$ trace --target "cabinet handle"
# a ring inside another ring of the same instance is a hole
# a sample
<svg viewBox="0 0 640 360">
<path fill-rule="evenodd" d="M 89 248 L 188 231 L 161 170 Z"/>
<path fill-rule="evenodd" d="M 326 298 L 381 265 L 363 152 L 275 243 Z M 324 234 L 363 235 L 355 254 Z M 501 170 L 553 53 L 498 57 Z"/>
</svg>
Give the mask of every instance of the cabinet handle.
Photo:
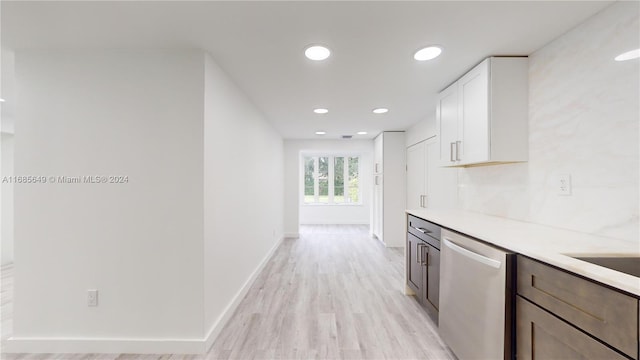
<svg viewBox="0 0 640 360">
<path fill-rule="evenodd" d="M 416 250 L 418 254 L 416 261 L 417 264 L 422 264 L 422 246 L 423 248 L 424 244 L 420 244 L 420 243 L 418 244 L 417 245 Z"/>
<path fill-rule="evenodd" d="M 426 208 L 426 195 L 420 195 L 420 207 L 425 208 Z"/>
<path fill-rule="evenodd" d="M 456 146 L 456 160 L 458 161 L 462 160 L 460 158 L 460 150 L 459 148 L 461 144 L 461 141 L 457 141 L 455 142 Z"/>
<path fill-rule="evenodd" d="M 423 228 L 411 226 L 410 224 L 410 227 L 424 234 L 428 234 L 432 232 L 428 230 Z"/>
<path fill-rule="evenodd" d="M 379 163 L 375 163 L 375 172 L 378 173 L 379 171 Z"/>
<path fill-rule="evenodd" d="M 453 162 L 455 161 L 454 154 L 454 147 L 456 143 L 455 142 L 451 142 L 450 145 L 450 161 Z"/>
<path fill-rule="evenodd" d="M 375 177 L 375 185 L 379 185 L 379 178 L 377 174 Z"/>
<path fill-rule="evenodd" d="M 423 260 L 425 261 L 421 262 L 421 265 L 429 266 L 429 254 L 430 254 L 429 250 L 429 246 L 427 246 L 425 245 L 426 250 L 425 255 Z"/>
</svg>

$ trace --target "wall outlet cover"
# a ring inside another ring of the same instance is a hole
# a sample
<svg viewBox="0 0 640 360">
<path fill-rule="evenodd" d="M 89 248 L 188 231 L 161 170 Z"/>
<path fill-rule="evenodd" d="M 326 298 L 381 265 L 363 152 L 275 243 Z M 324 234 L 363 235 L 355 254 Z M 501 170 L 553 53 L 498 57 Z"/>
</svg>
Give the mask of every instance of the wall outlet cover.
<svg viewBox="0 0 640 360">
<path fill-rule="evenodd" d="M 96 289 L 91 289 L 87 290 L 87 298 L 88 306 L 93 307 L 98 306 L 98 290 Z"/>
<path fill-rule="evenodd" d="M 556 186 L 558 196 L 559 195 L 568 196 L 572 194 L 571 174 L 558 174 L 556 178 L 555 186 Z"/>
</svg>

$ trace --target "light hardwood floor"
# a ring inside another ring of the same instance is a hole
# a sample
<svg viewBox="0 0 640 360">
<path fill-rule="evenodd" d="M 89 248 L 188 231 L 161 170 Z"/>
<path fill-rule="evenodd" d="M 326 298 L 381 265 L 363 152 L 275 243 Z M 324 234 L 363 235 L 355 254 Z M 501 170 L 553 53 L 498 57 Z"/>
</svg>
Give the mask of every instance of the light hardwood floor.
<svg viewBox="0 0 640 360">
<path fill-rule="evenodd" d="M 413 298 L 402 294 L 401 285 L 403 278 L 403 249 L 387 249 L 378 241 L 369 236 L 367 226 L 314 225 L 301 227 L 300 239 L 285 239 L 257 279 L 231 319 L 215 342 L 208 354 L 200 356 L 173 355 L 91 354 L 3 354 L 2 359 L 12 360 L 25 359 L 132 359 L 351 359 L 455 359 L 442 342 L 433 323 Z M 8 336 L 11 318 L 11 286 L 2 286 L 2 337 Z M 11 268 L 5 268 L 2 274 L 3 285 L 10 285 L 12 281 Z"/>
</svg>

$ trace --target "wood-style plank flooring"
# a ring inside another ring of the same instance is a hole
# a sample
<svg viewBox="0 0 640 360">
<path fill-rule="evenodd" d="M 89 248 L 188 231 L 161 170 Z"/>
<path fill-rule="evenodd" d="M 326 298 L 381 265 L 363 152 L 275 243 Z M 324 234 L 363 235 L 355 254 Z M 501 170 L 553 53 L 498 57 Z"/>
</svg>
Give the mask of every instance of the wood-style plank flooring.
<svg viewBox="0 0 640 360">
<path fill-rule="evenodd" d="M 200 356 L 167 354 L 151 355 L 119 354 L 2 354 L 2 360 L 63 359 L 67 360 L 88 359 L 120 360 L 163 359 L 404 359 L 455 359 L 438 336 L 435 326 L 415 300 L 401 292 L 403 277 L 403 249 L 387 249 L 378 241 L 368 235 L 368 226 L 309 225 L 301 227 L 300 239 L 285 239 L 251 288 L 249 292 L 208 353 Z M 2 338 L 10 337 L 12 297 L 11 289 L 12 271 L 11 267 L 2 269 Z"/>
</svg>

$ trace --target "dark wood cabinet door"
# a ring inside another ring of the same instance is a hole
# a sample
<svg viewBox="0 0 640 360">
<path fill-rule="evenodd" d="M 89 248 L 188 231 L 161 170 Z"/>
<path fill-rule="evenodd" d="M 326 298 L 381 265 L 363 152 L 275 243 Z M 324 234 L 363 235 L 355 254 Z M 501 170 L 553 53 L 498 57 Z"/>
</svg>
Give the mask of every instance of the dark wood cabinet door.
<svg viewBox="0 0 640 360">
<path fill-rule="evenodd" d="M 422 266 L 420 262 L 419 251 L 422 251 L 423 242 L 413 235 L 407 232 L 407 258 L 408 264 L 406 264 L 407 272 L 407 285 L 415 292 L 419 299 L 421 298 L 420 294 L 422 293 L 423 281 Z"/>
<path fill-rule="evenodd" d="M 517 273 L 518 282 L 517 289 L 518 294 L 599 339 L 622 351 L 632 358 L 638 359 L 638 325 L 637 321 L 638 303 L 637 299 L 622 293 L 569 273 L 522 256 L 518 256 Z"/>
<path fill-rule="evenodd" d="M 421 253 L 420 257 L 420 261 L 422 276 L 422 284 L 421 291 L 419 295 L 419 299 L 422 305 L 425 306 L 427 305 L 428 283 L 429 280 L 428 275 L 428 269 L 426 265 L 426 261 L 428 253 L 430 247 L 423 243 L 423 245 L 420 249 Z"/>
<path fill-rule="evenodd" d="M 440 250 L 430 246 L 428 246 L 428 254 L 426 254 L 427 274 L 427 299 L 435 308 L 437 311 L 439 308 L 439 289 L 440 267 Z"/>
<path fill-rule="evenodd" d="M 521 297 L 517 295 L 516 304 L 516 343 L 517 359 L 520 360 L 591 359 L 621 360 L 626 358 L 610 348 L 556 317 Z"/>
</svg>

